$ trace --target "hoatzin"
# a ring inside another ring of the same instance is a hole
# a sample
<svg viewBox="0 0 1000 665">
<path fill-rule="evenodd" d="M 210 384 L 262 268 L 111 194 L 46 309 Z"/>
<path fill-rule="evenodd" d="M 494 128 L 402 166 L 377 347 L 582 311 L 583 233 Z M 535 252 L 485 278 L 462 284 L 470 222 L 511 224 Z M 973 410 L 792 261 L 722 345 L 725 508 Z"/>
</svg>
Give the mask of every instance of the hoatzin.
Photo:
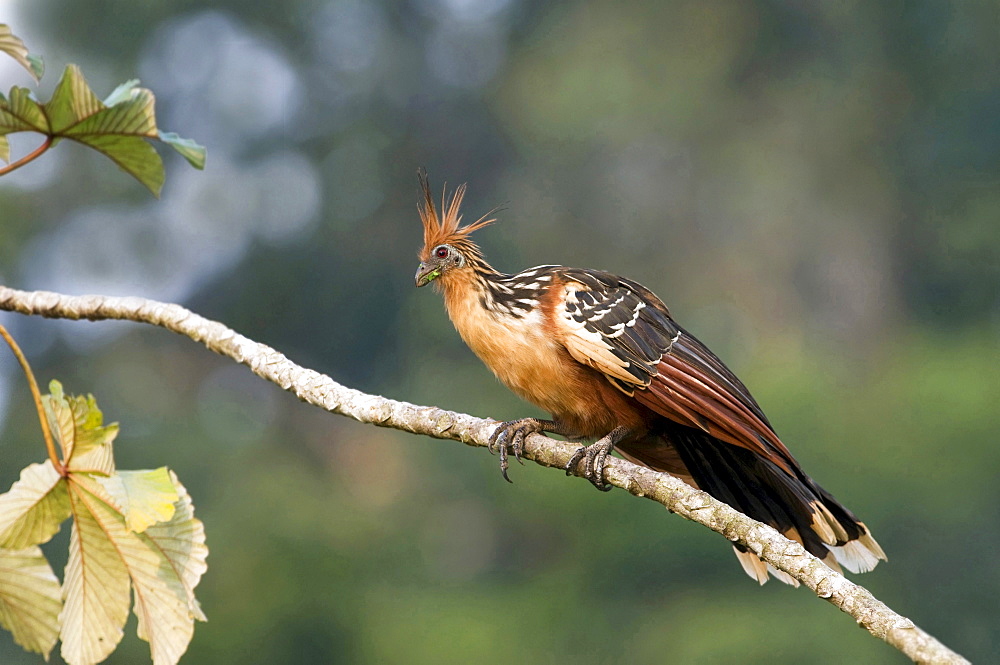
<svg viewBox="0 0 1000 665">
<path fill-rule="evenodd" d="M 490 439 L 490 451 L 499 450 L 502 474 L 507 479 L 508 453 L 520 460 L 526 435 L 551 431 L 573 440 L 597 440 L 581 449 L 566 466 L 568 474 L 584 462 L 581 473 L 600 489 L 606 489 L 603 472 L 607 455 L 614 450 L 635 463 L 672 474 L 797 541 L 837 571 L 838 563 L 856 573 L 871 570 L 885 555 L 864 524 L 801 469 L 743 383 L 708 348 L 673 320 L 665 303 L 637 282 L 602 271 L 543 265 L 509 275 L 494 270 L 469 235 L 494 221 L 488 214 L 472 224 L 460 226 L 464 184 L 443 200 L 438 214 L 425 174 L 421 172 L 422 199 L 418 207 L 425 235 L 414 283 L 419 287 L 433 282 L 443 294 L 448 314 L 463 340 L 502 382 L 521 397 L 552 414 L 552 420 L 529 418 L 500 423 Z M 770 567 L 738 544 L 735 551 L 746 573 L 763 584 L 770 573 L 786 583 L 798 584 L 793 578 Z"/>
</svg>

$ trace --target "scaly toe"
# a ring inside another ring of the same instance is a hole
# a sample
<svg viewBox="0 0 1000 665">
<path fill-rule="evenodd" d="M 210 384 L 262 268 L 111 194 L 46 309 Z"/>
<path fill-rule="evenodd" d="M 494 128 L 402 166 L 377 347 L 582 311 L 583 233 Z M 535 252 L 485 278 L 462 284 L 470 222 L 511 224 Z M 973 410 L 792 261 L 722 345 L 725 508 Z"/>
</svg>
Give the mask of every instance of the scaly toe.
<svg viewBox="0 0 1000 665">
<path fill-rule="evenodd" d="M 586 448 L 580 447 L 574 454 L 565 465 L 564 468 L 567 476 L 574 475 L 574 472 L 580 460 L 584 458 L 586 454 Z"/>
<path fill-rule="evenodd" d="M 513 483 L 513 481 L 509 478 L 508 473 L 509 464 L 508 461 L 508 456 L 506 447 L 501 447 L 500 452 L 500 465 L 501 473 L 504 479 L 509 483 Z"/>
<path fill-rule="evenodd" d="M 523 455 L 526 436 L 529 432 L 525 432 L 524 429 L 519 428 L 513 438 L 510 448 L 519 464 L 523 465 L 522 455 Z"/>
<path fill-rule="evenodd" d="M 491 435 L 487 445 L 488 451 L 492 454 L 496 454 L 500 439 L 507 433 L 502 424 L 497 426 Z"/>
<path fill-rule="evenodd" d="M 598 490 L 606 492 L 612 489 L 613 485 L 607 483 L 604 475 L 605 467 L 605 462 L 607 455 L 606 453 L 597 457 L 600 459 L 595 459 L 591 472 L 588 478 Z"/>
<path fill-rule="evenodd" d="M 558 425 L 553 421 L 526 418 L 519 420 L 508 421 L 497 424 L 487 443 L 487 447 L 491 453 L 499 452 L 501 473 L 508 482 L 512 482 L 508 476 L 509 462 L 510 453 L 523 466 L 523 457 L 525 450 L 525 440 L 528 435 L 548 431 L 559 432 Z"/>
</svg>

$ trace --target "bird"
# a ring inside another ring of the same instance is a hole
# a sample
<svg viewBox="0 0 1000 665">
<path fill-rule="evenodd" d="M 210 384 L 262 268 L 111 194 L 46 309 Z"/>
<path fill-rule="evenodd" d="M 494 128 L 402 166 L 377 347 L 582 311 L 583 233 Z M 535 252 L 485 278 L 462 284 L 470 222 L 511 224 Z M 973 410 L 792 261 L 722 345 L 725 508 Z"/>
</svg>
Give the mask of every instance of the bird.
<svg viewBox="0 0 1000 665">
<path fill-rule="evenodd" d="M 414 285 L 432 284 L 442 293 L 446 311 L 462 339 L 502 383 L 520 397 L 552 415 L 550 419 L 525 418 L 498 423 L 489 441 L 489 451 L 499 453 L 502 476 L 508 481 L 509 455 L 520 461 L 528 434 L 552 432 L 575 442 L 594 441 L 580 447 L 565 468 L 590 480 L 599 490 L 611 490 L 603 475 L 607 457 L 613 450 L 636 464 L 671 474 L 796 541 L 835 571 L 868 572 L 887 557 L 864 524 L 801 469 L 745 385 L 711 350 L 675 321 L 665 303 L 651 291 L 635 281 L 604 271 L 542 264 L 510 275 L 493 269 L 470 234 L 495 222 L 495 209 L 463 227 L 461 211 L 466 185 L 442 193 L 440 211 L 436 208 L 426 171 L 418 171 L 421 194 L 418 209 L 424 233 Z M 795 578 L 767 564 L 738 542 L 733 549 L 746 574 L 763 585 L 770 576 L 797 587 Z"/>
</svg>

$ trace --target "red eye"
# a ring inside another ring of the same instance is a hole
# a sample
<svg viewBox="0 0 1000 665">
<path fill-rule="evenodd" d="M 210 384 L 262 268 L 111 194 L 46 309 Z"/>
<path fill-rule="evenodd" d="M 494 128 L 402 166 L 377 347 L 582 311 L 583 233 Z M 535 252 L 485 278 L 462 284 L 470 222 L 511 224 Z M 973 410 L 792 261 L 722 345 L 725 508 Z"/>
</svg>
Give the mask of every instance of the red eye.
<svg viewBox="0 0 1000 665">
<path fill-rule="evenodd" d="M 434 253 L 436 257 L 442 259 L 447 257 L 449 253 L 448 249 L 444 246 L 439 246 Z"/>
</svg>

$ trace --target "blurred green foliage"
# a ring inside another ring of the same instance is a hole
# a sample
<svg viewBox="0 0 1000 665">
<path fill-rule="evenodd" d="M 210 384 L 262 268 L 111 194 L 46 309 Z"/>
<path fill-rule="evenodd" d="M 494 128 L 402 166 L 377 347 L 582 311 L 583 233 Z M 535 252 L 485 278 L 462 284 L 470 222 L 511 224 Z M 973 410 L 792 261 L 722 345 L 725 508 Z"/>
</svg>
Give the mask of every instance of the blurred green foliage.
<svg viewBox="0 0 1000 665">
<path fill-rule="evenodd" d="M 612 270 L 646 283 L 743 377 L 805 469 L 867 522 L 890 559 L 858 580 L 895 609 L 977 663 L 1000 652 L 999 570 L 1000 278 L 1000 5 L 996 2 L 610 2 L 274 0 L 166 3 L 21 0 L 3 20 L 55 69 L 76 61 L 96 90 L 137 75 L 156 93 L 160 122 L 204 143 L 213 156 L 204 174 L 173 164 L 159 204 L 108 165 L 68 146 L 0 181 L 0 273 L 13 287 L 143 295 L 181 302 L 356 388 L 499 419 L 535 414 L 497 384 L 462 345 L 434 294 L 411 287 L 419 234 L 415 168 L 426 165 L 435 183 L 469 181 L 467 216 L 506 206 L 479 241 L 500 270 L 556 262 Z M 905 660 L 806 591 L 748 581 L 723 540 L 645 503 L 528 465 L 516 468 L 509 487 L 485 452 L 368 427 L 321 413 L 167 332 L 114 323 L 58 322 L 4 316 L 43 379 L 59 377 L 70 391 L 97 394 L 108 419 L 123 423 L 117 454 L 122 467 L 172 466 L 184 480 L 207 527 L 210 569 L 198 590 L 210 623 L 199 625 L 185 663 L 471 662 L 899 663 Z M 43 455 L 26 393 L 4 358 L 7 403 L 0 480 L 8 486 L 20 468 Z M 130 635 L 108 663 L 146 662 L 146 645 Z M 32 663 L 3 635 L 0 662 Z"/>
</svg>

